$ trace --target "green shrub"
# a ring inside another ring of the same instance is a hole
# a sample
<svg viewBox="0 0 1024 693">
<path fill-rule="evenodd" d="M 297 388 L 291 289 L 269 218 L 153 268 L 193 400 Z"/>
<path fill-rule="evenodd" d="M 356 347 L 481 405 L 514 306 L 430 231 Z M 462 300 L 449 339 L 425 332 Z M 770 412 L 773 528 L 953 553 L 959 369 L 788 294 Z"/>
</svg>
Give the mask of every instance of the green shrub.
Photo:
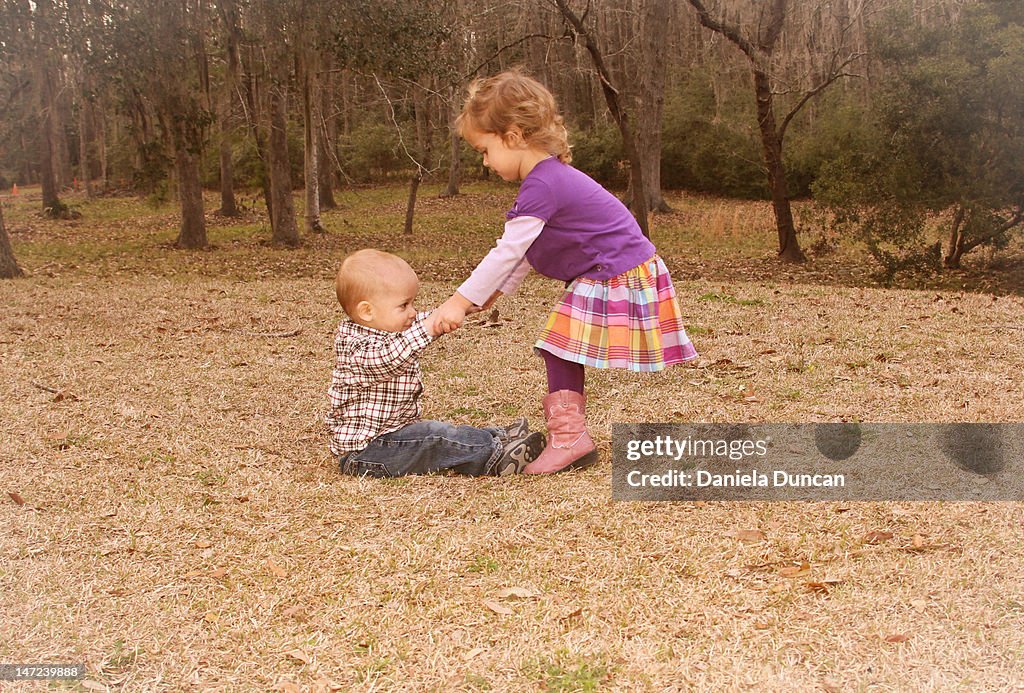
<svg viewBox="0 0 1024 693">
<path fill-rule="evenodd" d="M 392 123 L 378 121 L 361 123 L 346 137 L 339 138 L 339 145 L 341 164 L 347 175 L 357 182 L 372 182 L 385 180 L 403 170 L 405 163 L 410 163 L 402 151 L 398 133 Z M 402 135 L 407 143 L 415 142 L 415 138 L 409 139 L 406 132 Z"/>
<path fill-rule="evenodd" d="M 662 183 L 664 188 L 678 188 L 742 198 L 764 198 L 767 194 L 766 176 L 762 168 L 762 155 L 751 108 L 739 94 L 729 96 L 727 102 L 716 105 L 711 79 L 707 73 L 698 70 L 684 76 L 676 86 L 668 90 L 663 117 L 662 138 Z"/>
<path fill-rule="evenodd" d="M 587 130 L 578 130 L 571 133 L 570 140 L 572 147 L 573 165 L 586 173 L 602 184 L 612 187 L 622 187 L 628 183 L 628 165 L 626 165 L 621 136 L 617 126 L 605 123 Z"/>
</svg>

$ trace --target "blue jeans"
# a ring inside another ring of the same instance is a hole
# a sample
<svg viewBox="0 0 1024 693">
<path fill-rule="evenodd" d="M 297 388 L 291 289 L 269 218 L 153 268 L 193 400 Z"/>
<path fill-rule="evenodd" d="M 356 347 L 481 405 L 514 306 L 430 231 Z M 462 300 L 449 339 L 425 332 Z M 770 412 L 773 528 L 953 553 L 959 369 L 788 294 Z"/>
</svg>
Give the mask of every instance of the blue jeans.
<svg viewBox="0 0 1024 693">
<path fill-rule="evenodd" d="M 373 439 L 364 450 L 339 455 L 339 465 L 343 474 L 386 478 L 451 470 L 460 474 L 472 476 L 489 475 L 502 450 L 502 444 L 498 437 L 505 431 L 494 428 L 477 428 L 469 426 L 456 426 L 439 421 L 421 420 Z"/>
</svg>

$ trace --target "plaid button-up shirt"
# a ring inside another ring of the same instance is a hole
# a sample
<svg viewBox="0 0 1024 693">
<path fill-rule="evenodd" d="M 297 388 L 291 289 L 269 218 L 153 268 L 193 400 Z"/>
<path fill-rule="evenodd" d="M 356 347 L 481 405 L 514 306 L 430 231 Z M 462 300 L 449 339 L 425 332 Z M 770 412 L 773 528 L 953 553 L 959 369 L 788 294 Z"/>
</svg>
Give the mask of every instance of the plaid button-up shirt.
<svg viewBox="0 0 1024 693">
<path fill-rule="evenodd" d="M 418 313 L 412 326 L 404 332 L 392 333 L 366 327 L 348 320 L 340 324 L 334 340 L 335 361 L 329 393 L 330 410 L 325 420 L 330 429 L 330 449 L 335 456 L 364 449 L 372 439 L 419 420 L 421 413 L 420 397 L 423 388 L 418 354 L 433 340 L 423 324 L 429 313 Z"/>
</svg>

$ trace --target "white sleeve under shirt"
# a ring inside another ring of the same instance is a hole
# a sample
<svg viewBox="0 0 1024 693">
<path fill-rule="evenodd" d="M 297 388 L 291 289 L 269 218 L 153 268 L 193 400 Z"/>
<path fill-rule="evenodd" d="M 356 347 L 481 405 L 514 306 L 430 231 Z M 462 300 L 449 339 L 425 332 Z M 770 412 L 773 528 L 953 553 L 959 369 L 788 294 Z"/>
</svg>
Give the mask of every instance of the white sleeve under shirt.
<svg viewBox="0 0 1024 693">
<path fill-rule="evenodd" d="M 531 268 L 525 256 L 527 251 L 544 228 L 545 221 L 536 217 L 522 216 L 511 219 L 506 222 L 503 235 L 478 265 L 467 280 L 458 288 L 458 292 L 476 305 L 482 305 L 498 290 L 507 295 L 516 290 Z"/>
</svg>

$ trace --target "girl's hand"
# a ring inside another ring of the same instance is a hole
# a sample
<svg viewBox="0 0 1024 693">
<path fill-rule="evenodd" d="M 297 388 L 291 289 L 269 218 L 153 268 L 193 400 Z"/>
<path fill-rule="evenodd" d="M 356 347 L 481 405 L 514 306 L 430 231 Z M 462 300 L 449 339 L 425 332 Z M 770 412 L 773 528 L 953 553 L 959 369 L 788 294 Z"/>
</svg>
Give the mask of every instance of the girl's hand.
<svg viewBox="0 0 1024 693">
<path fill-rule="evenodd" d="M 504 293 L 497 289 L 482 306 L 473 305 L 466 310 L 467 315 L 484 311 L 491 308 L 498 298 L 500 298 Z"/>
</svg>

